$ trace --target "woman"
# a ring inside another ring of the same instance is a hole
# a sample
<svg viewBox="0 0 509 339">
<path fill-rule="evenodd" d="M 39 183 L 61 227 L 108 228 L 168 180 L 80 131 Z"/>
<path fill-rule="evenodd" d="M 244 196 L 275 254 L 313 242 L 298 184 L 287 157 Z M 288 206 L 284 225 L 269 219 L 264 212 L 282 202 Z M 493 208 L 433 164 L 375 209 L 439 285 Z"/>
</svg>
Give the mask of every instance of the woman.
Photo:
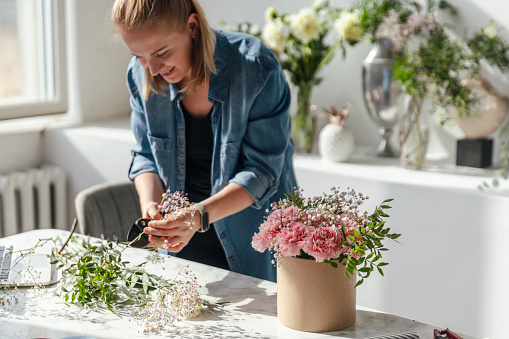
<svg viewBox="0 0 509 339">
<path fill-rule="evenodd" d="M 113 9 L 113 20 L 125 44 L 134 57 L 128 67 L 127 80 L 132 110 L 131 125 L 137 141 L 132 151 L 133 158 L 129 172 L 138 192 L 143 216 L 154 219 L 145 230 L 154 248 L 167 244 L 167 250 L 182 257 L 265 279 L 275 280 L 275 271 L 269 253 L 260 254 L 251 248 L 251 239 L 261 223 L 271 202 L 279 200 L 296 185 L 292 162 L 294 146 L 290 136 L 291 124 L 289 113 L 290 91 L 276 56 L 256 38 L 241 33 L 230 33 L 211 29 L 197 0 L 116 0 Z M 156 210 L 167 187 L 174 191 L 184 191 L 197 207 L 172 220 L 163 220 Z M 207 215 L 212 227 L 206 232 L 196 232 L 208 228 Z M 189 227 L 190 222 L 198 226 Z"/>
</svg>

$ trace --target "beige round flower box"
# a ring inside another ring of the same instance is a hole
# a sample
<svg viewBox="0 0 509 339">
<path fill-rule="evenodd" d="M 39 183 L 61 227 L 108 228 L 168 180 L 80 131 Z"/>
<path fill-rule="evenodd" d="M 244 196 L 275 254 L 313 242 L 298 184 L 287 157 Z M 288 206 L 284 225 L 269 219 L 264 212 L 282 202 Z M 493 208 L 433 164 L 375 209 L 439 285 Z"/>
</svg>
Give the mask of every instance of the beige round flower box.
<svg viewBox="0 0 509 339">
<path fill-rule="evenodd" d="M 323 332 L 336 331 L 353 325 L 356 320 L 356 291 L 354 287 L 356 282 L 355 275 L 349 278 L 344 275 L 344 265 L 334 269 L 330 264 L 316 262 L 314 259 L 304 259 L 292 257 L 284 257 L 277 271 L 277 316 L 280 323 L 292 329 L 309 332 Z"/>
</svg>

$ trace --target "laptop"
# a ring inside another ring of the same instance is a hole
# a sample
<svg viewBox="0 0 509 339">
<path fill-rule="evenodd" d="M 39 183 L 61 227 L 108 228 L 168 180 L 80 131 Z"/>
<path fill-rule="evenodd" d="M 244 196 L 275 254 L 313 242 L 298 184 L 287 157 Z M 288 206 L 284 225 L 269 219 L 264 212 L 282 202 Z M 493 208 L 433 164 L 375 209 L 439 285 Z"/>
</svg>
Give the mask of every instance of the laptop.
<svg viewBox="0 0 509 339">
<path fill-rule="evenodd" d="M 28 286 L 43 285 L 48 285 L 56 282 L 55 275 L 56 268 L 51 263 L 50 257 L 43 254 L 33 253 L 28 253 L 24 251 L 17 250 L 15 245 L 0 245 L 0 287 Z"/>
</svg>

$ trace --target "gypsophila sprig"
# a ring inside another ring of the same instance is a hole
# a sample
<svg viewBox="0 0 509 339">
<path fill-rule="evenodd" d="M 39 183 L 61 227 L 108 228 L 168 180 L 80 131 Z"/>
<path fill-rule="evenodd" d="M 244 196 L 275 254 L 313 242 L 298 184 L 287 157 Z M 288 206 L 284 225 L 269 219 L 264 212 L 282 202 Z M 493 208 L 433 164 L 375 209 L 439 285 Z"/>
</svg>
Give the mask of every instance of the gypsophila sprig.
<svg viewBox="0 0 509 339">
<path fill-rule="evenodd" d="M 284 258 L 289 256 L 293 257 L 312 258 L 319 262 L 325 262 L 336 268 L 340 264 L 346 267 L 345 274 L 349 277 L 356 274 L 359 279 L 355 286 L 362 284 L 375 268 L 383 276 L 383 271 L 382 267 L 388 264 L 381 261 L 383 251 L 388 250 L 382 243 L 385 238 L 396 240 L 401 234 L 389 233 L 391 229 L 386 227 L 383 219 L 389 217 L 384 211 L 391 208 L 388 203 L 393 199 L 384 200 L 380 206 L 371 214 L 360 210 L 360 206 L 368 197 L 352 189 L 348 189 L 343 191 L 338 188 L 332 188 L 331 193 L 320 196 L 304 198 L 301 189 L 292 190 L 291 194 L 286 195 L 286 199 L 272 204 L 269 215 L 261 225 L 258 232 L 253 236 L 252 245 L 255 250 L 262 252 L 269 250 L 274 252 L 274 263 L 279 265 Z"/>
<path fill-rule="evenodd" d="M 164 219 L 169 219 L 172 215 L 192 206 L 186 194 L 179 191 L 171 192 L 169 187 L 166 192 L 162 196 L 162 200 L 158 207 L 158 211 Z"/>
<path fill-rule="evenodd" d="M 149 298 L 146 305 L 136 310 L 135 317 L 143 333 L 170 330 L 174 323 L 186 319 L 195 317 L 199 315 L 203 306 L 203 302 L 198 291 L 199 285 L 196 278 L 189 268 L 189 266 L 185 266 L 178 274 L 174 281 L 177 282 L 168 288 L 162 289 L 156 289 L 149 292 Z"/>
<path fill-rule="evenodd" d="M 196 208 L 194 208 L 192 203 L 189 200 L 187 194 L 180 191 L 172 192 L 169 187 L 166 192 L 162 194 L 162 200 L 158 207 L 158 213 L 160 213 L 164 219 L 178 218 L 178 216 L 187 212 L 189 210 L 192 218 L 196 212 Z M 195 222 L 192 220 L 186 220 L 185 222 L 188 227 L 192 229 L 195 225 Z M 163 249 L 167 249 L 167 239 L 162 247 Z"/>
</svg>

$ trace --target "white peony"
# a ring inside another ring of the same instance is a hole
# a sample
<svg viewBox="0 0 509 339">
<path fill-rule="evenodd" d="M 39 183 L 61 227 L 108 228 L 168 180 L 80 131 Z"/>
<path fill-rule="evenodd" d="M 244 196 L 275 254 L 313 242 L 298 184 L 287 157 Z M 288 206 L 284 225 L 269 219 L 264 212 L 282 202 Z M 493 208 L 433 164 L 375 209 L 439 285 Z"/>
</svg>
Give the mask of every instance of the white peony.
<svg viewBox="0 0 509 339">
<path fill-rule="evenodd" d="M 296 38 L 300 40 L 303 44 L 307 44 L 311 41 L 315 39 L 319 39 L 319 36 L 321 24 L 315 13 L 311 8 L 305 8 L 300 10 L 298 14 L 290 16 L 290 25 L 292 32 Z"/>
<path fill-rule="evenodd" d="M 265 26 L 262 32 L 262 39 L 267 45 L 270 48 L 277 51 L 283 51 L 289 35 L 286 25 L 282 22 L 280 18 L 276 18 L 278 19 L 268 21 Z"/>
<path fill-rule="evenodd" d="M 360 20 L 360 11 L 354 11 L 353 12 L 347 11 L 343 11 L 340 16 L 337 20 L 334 25 L 342 41 L 358 42 L 362 40 L 363 36 L 363 32 L 361 27 L 358 24 Z"/>
</svg>

